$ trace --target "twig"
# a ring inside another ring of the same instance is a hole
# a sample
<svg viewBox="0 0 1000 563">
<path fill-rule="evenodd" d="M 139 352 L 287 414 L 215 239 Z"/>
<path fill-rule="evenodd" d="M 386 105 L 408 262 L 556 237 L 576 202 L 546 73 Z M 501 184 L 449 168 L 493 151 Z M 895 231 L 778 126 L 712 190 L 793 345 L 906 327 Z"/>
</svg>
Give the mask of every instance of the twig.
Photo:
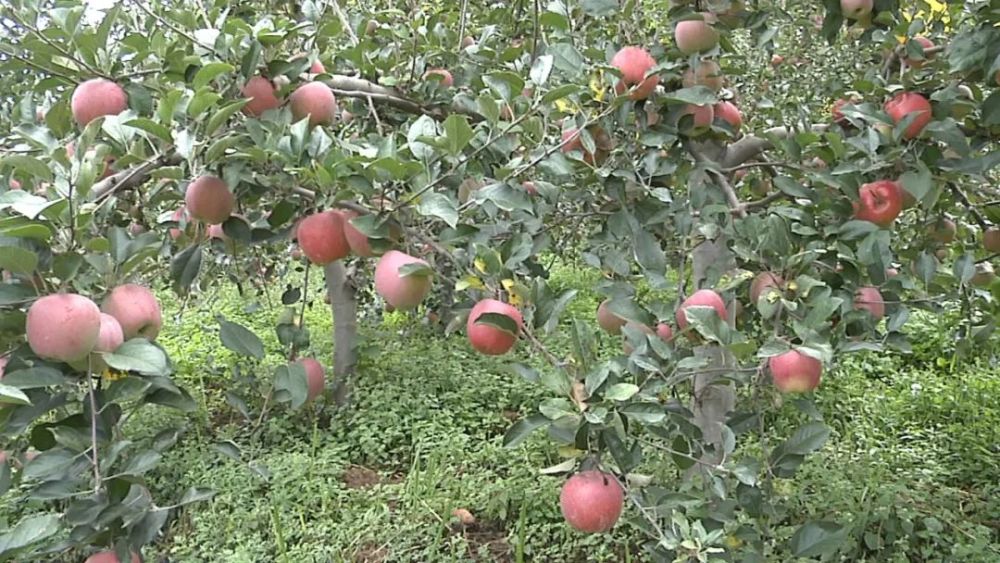
<svg viewBox="0 0 1000 563">
<path fill-rule="evenodd" d="M 460 24 L 458 38 L 458 51 L 461 52 L 461 50 L 465 34 L 465 30 L 467 14 L 468 0 L 462 0 L 460 11 Z"/>
<path fill-rule="evenodd" d="M 99 201 L 111 195 L 119 189 L 130 189 L 142 184 L 148 179 L 153 170 L 166 166 L 172 166 L 178 164 L 183 160 L 180 154 L 171 151 L 152 158 L 134 167 L 116 173 L 95 184 L 91 190 L 95 200 Z"/>
<path fill-rule="evenodd" d="M 4 54 L 18 60 L 27 65 L 55 77 L 61 78 L 75 85 L 80 83 L 80 81 L 65 74 L 57 72 L 35 63 L 28 59 L 13 52 L 8 51 L 4 49 L 0 49 L 0 53 Z"/>
<path fill-rule="evenodd" d="M 540 30 L 539 20 L 540 6 L 540 0 L 534 0 L 533 19 L 533 33 L 531 57 L 530 65 L 533 65 L 537 55 Z"/>
<path fill-rule="evenodd" d="M 670 454 L 679 456 L 724 474 L 731 474 L 732 472 L 723 466 L 703 460 L 703 459 L 694 457 L 689 454 L 675 450 L 671 448 L 654 442 L 637 437 L 636 439 L 640 442 L 649 446 L 665 451 Z"/>
<path fill-rule="evenodd" d="M 111 77 L 103 73 L 88 63 L 78 58 L 71 52 L 51 40 L 39 30 L 18 17 L 13 10 L 8 10 L 5 14 L 17 23 L 28 30 L 40 39 L 40 40 L 54 49 L 61 55 L 70 60 L 89 72 L 97 76 L 110 79 Z"/>
<path fill-rule="evenodd" d="M 156 19 L 159 23 L 183 37 L 193 44 L 198 46 L 211 52 L 222 58 L 222 55 L 215 50 L 214 46 L 209 46 L 202 43 L 197 39 L 183 30 L 177 27 L 167 20 L 149 9 L 142 0 L 132 0 L 132 4 L 139 8 L 148 15 Z"/>
<path fill-rule="evenodd" d="M 577 139 L 579 135 L 579 131 L 576 135 L 572 135 L 553 146 L 548 149 L 535 159 L 519 168 L 510 174 L 509 178 L 516 178 L 534 167 L 557 151 L 562 149 L 565 145 Z M 611 106 L 596 116 L 588 120 L 579 130 L 583 130 L 595 123 L 616 109 L 614 105 Z"/>
<path fill-rule="evenodd" d="M 360 42 L 348 19 L 336 0 L 332 0 L 332 6 L 343 27 L 346 29 L 349 37 L 353 46 L 355 46 Z"/>
<path fill-rule="evenodd" d="M 559 360 L 557 356 L 546 348 L 537 338 L 531 330 L 527 326 L 523 326 L 522 331 L 535 348 L 543 354 L 549 362 L 550 364 L 559 369 L 564 363 Z"/>
<path fill-rule="evenodd" d="M 748 210 L 765 207 L 773 202 L 783 198 L 790 198 L 791 196 L 779 190 L 776 190 L 761 199 L 747 202 L 742 205 L 744 210 Z"/>
<path fill-rule="evenodd" d="M 101 478 L 98 455 L 97 424 L 97 406 L 94 391 L 94 382 L 92 376 L 92 359 L 88 357 L 87 379 L 89 399 L 91 410 L 91 435 L 92 457 L 93 470 L 95 479 L 94 492 L 96 494 L 100 493 L 101 482 Z"/>
<path fill-rule="evenodd" d="M 780 161 L 756 161 L 754 162 L 749 162 L 726 168 L 722 168 L 721 171 L 724 172 L 729 173 L 744 169 L 756 167 L 781 167 L 799 170 L 803 170 L 804 167 L 792 163 Z"/>
<path fill-rule="evenodd" d="M 948 182 L 947 184 L 949 188 L 960 201 L 964 207 L 966 207 L 973 216 L 979 225 L 984 229 L 990 228 L 990 224 L 975 206 L 972 205 L 967 195 L 960 189 L 956 183 L 952 182 Z"/>
<path fill-rule="evenodd" d="M 371 97 L 366 97 L 371 115 L 372 115 L 375 121 L 377 130 L 380 136 L 384 136 L 384 131 L 383 126 L 378 114 L 377 110 Z"/>
</svg>

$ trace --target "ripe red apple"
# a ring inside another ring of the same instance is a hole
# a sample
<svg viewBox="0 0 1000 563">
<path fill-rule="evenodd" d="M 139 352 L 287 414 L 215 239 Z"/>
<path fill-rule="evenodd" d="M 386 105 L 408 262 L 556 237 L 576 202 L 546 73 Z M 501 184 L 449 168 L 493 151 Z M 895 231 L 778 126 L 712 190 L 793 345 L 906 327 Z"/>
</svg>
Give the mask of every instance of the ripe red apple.
<svg viewBox="0 0 1000 563">
<path fill-rule="evenodd" d="M 423 75 L 423 79 L 433 81 L 436 80 L 429 77 L 436 76 L 442 77 L 438 81 L 443 87 L 453 87 L 454 81 L 452 74 L 447 69 L 430 69 Z"/>
<path fill-rule="evenodd" d="M 321 61 L 318 59 L 313 61 L 310 67 L 310 73 L 315 74 L 321 74 L 326 72 L 325 67 Z"/>
<path fill-rule="evenodd" d="M 120 323 L 126 340 L 137 337 L 142 337 L 152 341 L 156 339 L 162 326 L 162 315 L 160 306 L 154 294 L 146 287 L 135 284 L 124 284 L 113 289 L 102 303 L 102 310 L 113 317 Z"/>
<path fill-rule="evenodd" d="M 713 106 L 714 117 L 727 122 L 734 131 L 738 133 L 742 125 L 742 116 L 737 106 L 731 102 L 727 101 L 722 101 Z"/>
<path fill-rule="evenodd" d="M 598 307 L 596 315 L 599 326 L 606 332 L 615 335 L 620 334 L 622 327 L 626 324 L 626 320 L 619 317 L 612 312 L 608 306 L 610 299 L 606 299 Z"/>
<path fill-rule="evenodd" d="M 656 327 L 656 333 L 659 338 L 665 342 L 669 343 L 673 338 L 673 330 L 671 326 L 665 323 L 659 323 Z"/>
<path fill-rule="evenodd" d="M 100 327 L 98 340 L 93 352 L 113 352 L 124 343 L 124 333 L 121 325 L 116 318 L 106 313 L 101 312 L 100 315 Z"/>
<path fill-rule="evenodd" d="M 41 358 L 66 362 L 72 362 L 84 358 L 93 351 L 98 342 L 101 327 L 100 310 L 94 302 L 87 298 L 76 294 L 52 294 L 40 298 L 33 303 L 28 311 L 26 321 L 26 334 L 29 346 L 35 354 Z"/>
<path fill-rule="evenodd" d="M 709 60 L 699 61 L 696 68 L 688 68 L 684 73 L 682 77 L 682 85 L 686 88 L 688 88 L 700 85 L 705 86 L 717 92 L 723 88 L 724 84 L 724 78 L 721 72 L 721 68 L 715 61 Z"/>
<path fill-rule="evenodd" d="M 780 66 L 784 61 L 784 57 L 783 56 L 778 54 L 774 54 L 772 57 L 770 62 L 771 66 L 776 67 Z"/>
<path fill-rule="evenodd" d="M 711 50 L 718 44 L 719 38 L 718 32 L 711 26 L 709 20 L 713 19 L 710 14 L 703 14 L 704 20 L 689 20 L 681 21 L 676 24 L 674 35 L 677 47 L 683 54 L 688 55 Z"/>
<path fill-rule="evenodd" d="M 897 182 L 889 180 L 881 180 L 862 185 L 859 191 L 860 201 L 854 203 L 855 217 L 859 220 L 869 221 L 883 227 L 889 227 L 902 211 L 903 205 L 903 189 Z"/>
<path fill-rule="evenodd" d="M 534 196 L 538 195 L 538 191 L 533 181 L 526 181 L 522 183 L 522 188 L 530 195 Z"/>
<path fill-rule="evenodd" d="M 842 14 L 846 19 L 855 20 L 863 19 L 872 12 L 874 4 L 873 0 L 840 0 Z"/>
<path fill-rule="evenodd" d="M 687 104 L 683 113 L 693 115 L 692 133 L 698 133 L 710 127 L 714 119 L 714 111 L 713 107 L 708 105 L 700 106 L 692 104 Z"/>
<path fill-rule="evenodd" d="M 955 240 L 957 231 L 956 224 L 951 220 L 946 218 L 942 218 L 929 225 L 927 231 L 930 238 L 935 241 L 944 244 L 949 244 Z"/>
<path fill-rule="evenodd" d="M 87 558 L 84 563 L 120 563 L 120 560 L 113 550 L 109 550 L 96 553 Z M 131 558 L 131 563 L 140 563 L 141 561 L 138 555 L 133 552 Z"/>
<path fill-rule="evenodd" d="M 857 289 L 854 298 L 854 309 L 859 310 L 866 310 L 870 312 L 875 321 L 881 320 L 885 314 L 885 304 L 882 296 L 879 290 L 872 286 L 865 286 Z"/>
<path fill-rule="evenodd" d="M 844 124 L 848 122 L 846 118 L 840 110 L 846 105 L 853 102 L 853 100 L 843 98 L 839 98 L 833 104 L 831 110 L 831 114 L 834 122 L 840 124 Z"/>
<path fill-rule="evenodd" d="M 345 234 L 345 218 L 340 210 L 329 210 L 310 215 L 300 221 L 297 230 L 296 237 L 303 252 L 314 264 L 325 265 L 345 257 L 350 253 L 351 249 Z"/>
<path fill-rule="evenodd" d="M 934 53 L 927 54 L 926 51 L 934 47 L 934 43 L 929 39 L 923 36 L 917 36 L 912 39 L 920 44 L 925 53 L 923 59 L 915 59 L 907 57 L 904 57 L 904 61 L 908 66 L 919 69 L 923 67 L 926 62 L 934 58 Z"/>
<path fill-rule="evenodd" d="M 795 350 L 791 350 L 769 358 L 768 364 L 775 387 L 783 393 L 801 393 L 813 391 L 819 385 L 823 366 L 819 360 Z"/>
<path fill-rule="evenodd" d="M 725 305 L 720 295 L 714 291 L 709 289 L 701 289 L 694 293 L 682 302 L 675 314 L 677 325 L 682 332 L 688 327 L 688 321 L 685 312 L 689 307 L 710 307 L 714 308 L 719 317 L 723 320 L 728 320 L 728 313 Z"/>
<path fill-rule="evenodd" d="M 514 346 L 518 333 L 513 334 L 491 325 L 475 323 L 480 316 L 487 313 L 503 314 L 511 318 L 516 324 L 520 331 L 523 327 L 523 319 L 521 313 L 512 305 L 493 299 L 482 299 L 472 309 L 467 320 L 467 337 L 473 348 L 481 353 L 488 355 L 501 355 L 506 353 Z"/>
<path fill-rule="evenodd" d="M 464 36 L 461 42 L 461 48 L 466 49 L 472 46 L 476 43 L 473 37 L 469 36 Z"/>
<path fill-rule="evenodd" d="M 21 183 L 17 180 L 13 178 L 9 180 L 9 189 L 12 190 L 22 190 L 22 188 Z"/>
<path fill-rule="evenodd" d="M 390 250 L 381 257 L 375 269 L 375 290 L 390 305 L 399 310 L 408 310 L 416 308 L 431 290 L 432 275 L 415 274 L 403 276 L 399 271 L 401 267 L 411 264 L 419 264 L 425 266 L 429 266 L 426 261 L 395 250 Z"/>
<path fill-rule="evenodd" d="M 749 293 L 752 304 L 756 304 L 763 293 L 772 289 L 776 289 L 780 292 L 785 283 L 782 277 L 771 272 L 761 272 L 755 277 L 750 286 Z"/>
<path fill-rule="evenodd" d="M 322 394 L 325 387 L 325 374 L 324 369 L 318 361 L 312 358 L 301 358 L 295 362 L 302 366 L 305 371 L 308 390 L 307 393 L 307 401 L 311 401 Z"/>
<path fill-rule="evenodd" d="M 367 236 L 350 223 L 350 220 L 358 216 L 358 213 L 352 210 L 342 211 L 344 236 L 350 248 L 357 256 L 364 257 L 373 257 L 375 255 L 371 248 L 370 242 Z"/>
<path fill-rule="evenodd" d="M 272 81 L 260 75 L 257 75 L 250 78 L 241 89 L 242 96 L 251 100 L 241 109 L 245 114 L 256 117 L 260 116 L 266 111 L 278 108 L 283 103 L 277 96 L 277 89 Z"/>
<path fill-rule="evenodd" d="M 583 160 L 592 165 L 601 165 L 605 161 L 613 146 L 611 138 L 601 126 L 591 126 L 588 130 L 596 146 L 596 153 L 592 153 L 586 150 L 582 140 L 576 128 L 570 128 L 563 131 L 562 136 L 563 145 L 561 150 L 565 153 L 567 153 L 577 150 L 583 151 Z"/>
<path fill-rule="evenodd" d="M 919 135 L 924 128 L 932 119 L 932 108 L 930 103 L 923 95 L 912 92 L 902 92 L 897 94 L 885 103 L 884 109 L 895 124 L 899 124 L 903 119 L 912 114 L 918 115 L 904 131 L 903 138 L 911 139 Z"/>
<path fill-rule="evenodd" d="M 208 237 L 225 241 L 228 237 L 226 236 L 222 225 L 218 224 L 208 226 L 206 233 Z"/>
<path fill-rule="evenodd" d="M 298 87 L 289 97 L 289 103 L 295 121 L 300 121 L 308 116 L 310 126 L 333 123 L 337 112 L 337 106 L 335 98 L 330 88 L 321 82 L 308 82 Z"/>
<path fill-rule="evenodd" d="M 186 207 L 182 206 L 171 215 L 171 219 L 179 223 L 179 226 L 190 221 L 190 216 L 187 212 Z M 177 240 L 183 233 L 183 228 L 171 228 L 169 231 L 170 236 L 173 240 Z"/>
<path fill-rule="evenodd" d="M 83 128 L 94 119 L 108 115 L 116 115 L 125 111 L 128 106 L 128 98 L 123 88 L 115 83 L 103 78 L 96 78 L 85 81 L 76 87 L 71 98 L 71 110 L 74 120 Z"/>
<path fill-rule="evenodd" d="M 992 253 L 1000 253 L 1000 228 L 994 227 L 990 227 L 983 233 L 983 246 L 986 251 Z"/>
<path fill-rule="evenodd" d="M 645 76 L 657 63 L 644 48 L 633 46 L 627 46 L 618 51 L 611 60 L 611 65 L 617 68 L 622 74 L 621 80 L 616 87 L 616 93 L 623 94 L 628 86 L 640 85 L 628 96 L 633 100 L 642 100 L 648 98 L 654 91 L 659 79 L 658 75 Z"/>
<path fill-rule="evenodd" d="M 560 503 L 561 511 L 565 519 L 573 528 L 586 533 L 597 533 L 609 531 L 620 517 L 624 504 L 624 491 L 614 476 L 597 470 L 589 470 L 575 474 L 563 485 L 560 495 Z"/>
<path fill-rule="evenodd" d="M 212 175 L 202 175 L 188 185 L 185 195 L 185 205 L 188 215 L 209 224 L 220 224 L 226 221 L 231 215 L 235 205 L 235 197 L 224 180 Z"/>
</svg>

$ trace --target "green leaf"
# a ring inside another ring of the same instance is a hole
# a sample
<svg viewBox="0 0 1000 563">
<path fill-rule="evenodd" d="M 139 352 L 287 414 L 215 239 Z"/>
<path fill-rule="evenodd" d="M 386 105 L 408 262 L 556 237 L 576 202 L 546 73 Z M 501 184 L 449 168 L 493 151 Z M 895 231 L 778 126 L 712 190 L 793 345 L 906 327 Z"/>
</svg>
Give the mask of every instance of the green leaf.
<svg viewBox="0 0 1000 563">
<path fill-rule="evenodd" d="M 532 383 L 538 382 L 540 378 L 539 372 L 533 368 L 519 363 L 514 363 L 511 367 L 514 372 L 519 375 L 525 380 Z"/>
<path fill-rule="evenodd" d="M 29 389 L 46 387 L 60 385 L 68 381 L 66 377 L 58 370 L 48 367 L 35 367 L 33 368 L 23 369 L 8 373 L 3 376 L 2 384 L 19 389 Z"/>
<path fill-rule="evenodd" d="M 26 517 L 22 519 L 11 529 L 0 535 L 0 556 L 9 556 L 24 548 L 53 536 L 60 530 L 60 516 L 56 514 L 41 514 Z"/>
<path fill-rule="evenodd" d="M 582 89 L 579 85 L 573 84 L 565 84 L 555 88 L 546 93 L 542 97 L 542 103 L 550 103 L 560 99 L 565 98 L 573 94 L 578 92 Z"/>
<path fill-rule="evenodd" d="M 399 277 L 407 277 L 411 276 L 426 277 L 432 277 L 434 274 L 433 268 L 432 270 L 429 265 L 420 263 L 412 263 L 401 266 L 398 270 Z"/>
<path fill-rule="evenodd" d="M 624 406 L 618 411 L 624 416 L 645 424 L 658 424 L 664 421 L 667 415 L 665 408 L 661 405 L 654 403 L 642 403 L 636 402 Z"/>
<path fill-rule="evenodd" d="M 672 92 L 666 94 L 665 98 L 670 101 L 687 104 L 702 105 L 714 104 L 717 100 L 715 92 L 709 88 L 704 86 L 696 86 L 689 88 L 685 88 Z"/>
<path fill-rule="evenodd" d="M 499 313 L 483 313 L 473 320 L 474 324 L 481 324 L 494 327 L 515 336 L 520 332 L 516 321 L 507 315 Z"/>
<path fill-rule="evenodd" d="M 931 192 L 933 185 L 933 178 L 929 170 L 924 167 L 920 167 L 916 170 L 910 170 L 900 176 L 899 181 L 902 185 L 905 191 L 911 195 L 918 201 L 923 201 L 926 196 Z"/>
<path fill-rule="evenodd" d="M 616 13 L 620 10 L 618 0 L 581 0 L 580 6 L 583 11 L 587 14 L 594 17 L 604 17 L 612 15 Z"/>
<path fill-rule="evenodd" d="M 17 388 L 2 382 L 0 382 L 0 404 L 29 405 L 33 404 L 24 392 Z"/>
<path fill-rule="evenodd" d="M 248 329 L 239 324 L 224 319 L 220 319 L 220 337 L 224 346 L 230 350 L 240 355 L 252 357 L 259 360 L 263 359 L 265 354 L 264 345 L 258 336 Z"/>
<path fill-rule="evenodd" d="M 862 238 L 880 229 L 877 225 L 868 221 L 856 220 L 850 220 L 841 225 L 839 229 L 839 238 L 846 240 L 856 240 Z"/>
<path fill-rule="evenodd" d="M 781 446 L 785 452 L 792 454 L 804 455 L 819 449 L 823 446 L 831 434 L 831 430 L 826 426 L 819 422 L 811 422 L 797 429 L 795 433 L 784 442 Z"/>
<path fill-rule="evenodd" d="M 551 420 L 539 413 L 536 413 L 519 421 L 510 427 L 503 437 L 503 446 L 507 448 L 514 448 L 530 435 L 533 431 L 551 424 Z"/>
<path fill-rule="evenodd" d="M 662 249 L 658 240 L 651 234 L 643 230 L 636 233 L 633 243 L 636 260 L 642 268 L 661 275 L 666 270 L 666 257 Z"/>
<path fill-rule="evenodd" d="M 130 371 L 151 376 L 166 376 L 170 374 L 170 369 L 165 352 L 154 344 L 143 338 L 134 338 L 122 344 L 114 353 L 103 354 L 103 359 L 109 366 L 122 371 Z"/>
<path fill-rule="evenodd" d="M 467 146 L 475 134 L 469 124 L 466 116 L 455 113 L 453 113 L 444 121 L 444 129 L 447 151 L 453 156 L 461 153 L 463 149 Z"/>
<path fill-rule="evenodd" d="M 190 487 L 185 492 L 180 500 L 176 505 L 178 507 L 198 502 L 210 500 L 215 496 L 216 492 L 212 489 L 200 487 Z"/>
<path fill-rule="evenodd" d="M 9 155 L 0 159 L 0 168 L 10 166 L 16 170 L 20 170 L 34 178 L 43 181 L 52 182 L 54 178 L 52 172 L 46 164 L 37 158 L 25 155 Z"/>
<path fill-rule="evenodd" d="M 172 142 L 171 132 L 169 128 L 148 118 L 136 118 L 124 123 L 124 125 L 137 128 L 147 132 L 167 142 Z"/>
<path fill-rule="evenodd" d="M 163 457 L 160 453 L 153 450 L 145 450 L 136 455 L 130 457 L 125 467 L 119 472 L 122 474 L 136 476 L 142 475 L 155 467 Z"/>
<path fill-rule="evenodd" d="M 541 87 L 545 84 L 549 77 L 553 68 L 553 57 L 550 55 L 542 55 L 537 58 L 533 64 L 529 75 L 532 82 L 536 88 Z"/>
<path fill-rule="evenodd" d="M 569 395 L 571 388 L 571 382 L 564 371 L 557 369 L 547 369 L 542 372 L 540 380 L 543 386 L 560 395 Z"/>
<path fill-rule="evenodd" d="M 447 195 L 440 193 L 429 193 L 422 196 L 416 210 L 422 215 L 439 218 L 452 228 L 456 228 L 458 223 L 459 216 L 456 203 L 452 198 Z"/>
<path fill-rule="evenodd" d="M 233 115 L 242 109 L 249 101 L 242 99 L 230 103 L 223 106 L 212 114 L 204 128 L 204 135 L 211 136 L 224 123 Z"/>
<path fill-rule="evenodd" d="M 833 522 L 823 521 L 807 522 L 797 530 L 790 539 L 789 543 L 793 556 L 798 557 L 811 558 L 835 553 L 845 541 L 847 536 L 847 528 Z"/>
<path fill-rule="evenodd" d="M 304 405 L 308 397 L 308 382 L 306 372 L 304 366 L 297 362 L 278 367 L 276 371 L 273 385 L 276 391 L 284 392 L 289 398 L 284 400 L 290 400 L 292 409 L 297 409 Z M 281 396 L 278 400 L 282 400 Z"/>
<path fill-rule="evenodd" d="M 207 85 L 215 78 L 220 75 L 226 73 L 232 73 L 236 68 L 227 63 L 219 62 L 212 62 L 203 66 L 196 74 L 192 83 L 192 89 L 198 90 Z"/>
<path fill-rule="evenodd" d="M 612 385 L 605 391 L 604 398 L 608 400 L 623 401 L 630 399 L 639 391 L 639 387 L 637 385 L 629 383 L 618 383 L 613 385 Z"/>
<path fill-rule="evenodd" d="M 38 256 L 33 252 L 23 248 L 12 246 L 2 246 L 0 249 L 0 269 L 5 269 L 20 274 L 30 274 L 34 272 L 38 264 Z"/>
<path fill-rule="evenodd" d="M 175 286 L 179 293 L 186 293 L 186 292 L 198 275 L 202 260 L 202 250 L 200 245 L 195 244 L 185 249 L 173 257 L 171 261 L 171 278 L 174 282 Z"/>
</svg>

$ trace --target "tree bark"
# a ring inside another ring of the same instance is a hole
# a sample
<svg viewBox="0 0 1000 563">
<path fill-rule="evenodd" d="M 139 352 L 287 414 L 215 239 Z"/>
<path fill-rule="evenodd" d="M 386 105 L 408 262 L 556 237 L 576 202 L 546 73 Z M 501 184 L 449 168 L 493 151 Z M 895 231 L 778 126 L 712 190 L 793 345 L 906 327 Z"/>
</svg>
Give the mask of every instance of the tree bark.
<svg viewBox="0 0 1000 563">
<path fill-rule="evenodd" d="M 357 359 L 357 306 L 355 290 L 349 278 L 348 270 L 342 260 L 338 260 L 324 267 L 326 288 L 329 296 L 334 323 L 333 335 L 334 345 L 334 400 L 336 405 L 342 407 L 348 405 L 350 400 L 352 381 Z"/>
</svg>

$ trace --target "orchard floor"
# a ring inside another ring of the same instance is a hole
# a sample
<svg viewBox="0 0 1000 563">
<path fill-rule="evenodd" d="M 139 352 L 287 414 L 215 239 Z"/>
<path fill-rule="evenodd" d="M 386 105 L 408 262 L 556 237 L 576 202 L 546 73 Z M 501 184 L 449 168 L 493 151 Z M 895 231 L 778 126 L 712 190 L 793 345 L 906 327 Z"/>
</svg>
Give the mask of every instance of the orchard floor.
<svg viewBox="0 0 1000 563">
<path fill-rule="evenodd" d="M 193 505 L 172 519 L 161 542 L 145 551 L 151 561 L 314 562 L 337 561 L 643 561 L 640 531 L 625 521 L 606 535 L 587 536 L 571 532 L 559 516 L 558 490 L 563 478 L 540 475 L 537 470 L 563 461 L 541 432 L 511 451 L 501 447 L 501 437 L 510 424 L 545 397 L 543 390 L 511 373 L 505 360 L 474 355 L 460 334 L 444 337 L 423 323 L 401 314 L 363 321 L 361 356 L 352 408 L 338 413 L 326 405 L 292 412 L 280 404 L 256 427 L 261 398 L 247 399 L 255 415 L 250 423 L 227 401 L 226 392 L 250 394 L 232 375 L 237 358 L 221 346 L 214 311 L 252 328 L 265 341 L 268 355 L 264 366 L 242 362 L 241 373 L 268 380 L 271 367 L 282 360 L 273 326 L 281 307 L 240 297 L 233 286 L 218 286 L 201 307 L 169 312 L 173 321 L 160 339 L 178 366 L 178 379 L 201 405 L 195 416 L 183 417 L 159 409 L 136 421 L 133 431 L 144 433 L 187 419 L 188 431 L 155 471 L 154 498 L 174 499 L 191 485 L 216 489 L 214 500 Z M 913 324 L 920 337 L 915 355 L 905 359 L 872 354 L 851 356 L 826 378 L 816 400 L 822 414 L 835 431 L 826 447 L 807 461 L 796 479 L 778 483 L 790 509 L 771 529 L 772 561 L 788 561 L 784 544 L 797 525 L 808 519 L 828 519 L 851 527 L 844 561 L 1000 561 L 1000 368 L 964 365 L 952 371 L 934 366 L 949 353 L 939 327 L 922 324 L 919 316 Z M 597 303 L 588 275 L 562 269 L 551 284 L 581 289 L 564 318 L 589 318 Z M 332 350 L 329 310 L 318 300 L 305 312 L 316 357 L 328 359 Z M 783 436 L 800 411 L 785 404 L 770 421 L 776 436 Z M 475 516 L 475 523 L 464 527 L 450 514 L 459 507 Z M 601 346 L 611 355 L 620 345 L 609 337 Z M 557 334 L 546 343 L 556 349 L 567 345 Z M 649 472 L 669 460 L 651 460 Z M 278 291 L 269 300 L 280 304 Z"/>
</svg>

